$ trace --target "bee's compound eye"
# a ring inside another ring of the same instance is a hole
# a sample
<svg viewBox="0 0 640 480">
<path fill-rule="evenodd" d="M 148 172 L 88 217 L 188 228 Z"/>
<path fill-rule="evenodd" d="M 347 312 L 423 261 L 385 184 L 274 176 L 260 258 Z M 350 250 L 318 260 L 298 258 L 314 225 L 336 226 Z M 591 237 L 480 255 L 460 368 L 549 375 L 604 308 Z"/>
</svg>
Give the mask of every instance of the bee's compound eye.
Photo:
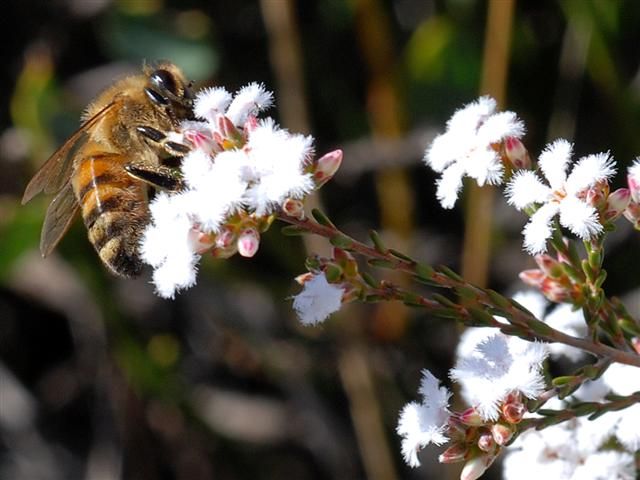
<svg viewBox="0 0 640 480">
<path fill-rule="evenodd" d="M 153 72 L 150 76 L 151 83 L 160 89 L 165 90 L 178 97 L 178 87 L 174 77 L 169 71 L 162 69 L 158 69 Z"/>
</svg>

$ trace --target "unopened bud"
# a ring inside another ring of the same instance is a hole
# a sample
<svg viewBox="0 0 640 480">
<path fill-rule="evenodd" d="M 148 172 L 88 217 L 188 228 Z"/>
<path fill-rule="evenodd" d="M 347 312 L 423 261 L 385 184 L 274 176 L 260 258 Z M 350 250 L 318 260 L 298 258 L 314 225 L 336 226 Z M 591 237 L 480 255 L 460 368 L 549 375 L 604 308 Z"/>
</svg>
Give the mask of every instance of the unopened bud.
<svg viewBox="0 0 640 480">
<path fill-rule="evenodd" d="M 493 437 L 490 432 L 486 432 L 481 434 L 478 438 L 477 443 L 479 449 L 485 452 L 492 452 L 495 448 L 495 442 Z"/>
<path fill-rule="evenodd" d="M 501 446 L 506 445 L 510 441 L 513 436 L 515 429 L 511 426 L 499 423 L 497 423 L 491 426 L 491 433 L 496 443 Z"/>
<path fill-rule="evenodd" d="M 259 247 L 260 240 L 260 236 L 257 230 L 253 228 L 247 228 L 239 235 L 237 244 L 238 252 L 241 256 L 249 258 L 253 257 L 257 251 Z"/>
<path fill-rule="evenodd" d="M 300 220 L 304 219 L 305 215 L 303 202 L 297 199 L 288 198 L 283 202 L 282 207 L 283 212 L 289 216 Z"/>
<path fill-rule="evenodd" d="M 464 443 L 458 442 L 446 449 L 443 453 L 439 455 L 438 460 L 441 463 L 447 464 L 456 463 L 463 461 L 465 457 L 468 452 L 468 447 Z"/>
<path fill-rule="evenodd" d="M 216 248 L 220 248 L 225 249 L 229 247 L 234 243 L 236 239 L 236 235 L 233 229 L 228 227 L 223 227 L 220 232 L 216 236 Z"/>
<path fill-rule="evenodd" d="M 640 338 L 638 337 L 633 337 L 631 340 L 631 344 L 635 351 L 640 355 Z"/>
<path fill-rule="evenodd" d="M 546 298 L 555 303 L 562 303 L 568 301 L 572 296 L 572 290 L 568 287 L 559 282 L 549 278 L 545 278 L 538 286 L 541 292 Z"/>
<path fill-rule="evenodd" d="M 545 277 L 545 273 L 538 269 L 529 269 L 519 273 L 519 278 L 527 285 L 535 287 L 539 287 L 542 283 Z"/>
<path fill-rule="evenodd" d="M 626 219 L 630 221 L 636 230 L 640 230 L 640 203 L 630 202 L 629 204 L 623 213 Z"/>
<path fill-rule="evenodd" d="M 475 408 L 471 407 L 460 413 L 458 417 L 463 424 L 470 426 L 481 426 L 486 423 L 483 419 L 479 414 Z"/>
<path fill-rule="evenodd" d="M 501 411 L 503 416 L 506 421 L 512 424 L 516 424 L 520 422 L 524 416 L 527 411 L 526 405 L 524 404 L 520 395 L 514 394 L 509 394 L 501 406 Z"/>
<path fill-rule="evenodd" d="M 620 188 L 611 193 L 608 197 L 606 202 L 604 216 L 606 220 L 612 221 L 616 219 L 620 216 L 630 203 L 631 197 L 629 189 L 625 188 Z"/>
<path fill-rule="evenodd" d="M 548 254 L 539 254 L 534 257 L 535 261 L 542 271 L 547 275 L 553 277 L 558 277 L 562 275 L 563 271 L 560 263 Z"/>
<path fill-rule="evenodd" d="M 531 166 L 531 161 L 527 150 L 523 143 L 518 138 L 512 137 L 507 137 L 504 142 L 505 152 L 507 158 L 511 164 L 515 169 L 529 169 Z"/>
<path fill-rule="evenodd" d="M 483 453 L 469 459 L 464 466 L 460 476 L 460 480 L 476 480 L 486 471 L 496 458 L 496 453 Z"/>
<path fill-rule="evenodd" d="M 188 237 L 191 247 L 196 253 L 201 254 L 215 246 L 216 242 L 212 234 L 208 234 L 192 228 L 189 233 Z"/>
<path fill-rule="evenodd" d="M 606 181 L 602 181 L 597 183 L 588 189 L 586 193 L 586 202 L 591 205 L 598 209 L 603 207 L 609 194 L 609 186 Z"/>
<path fill-rule="evenodd" d="M 343 154 L 342 150 L 338 149 L 324 155 L 315 162 L 315 170 L 313 174 L 313 178 L 317 189 L 323 185 L 333 177 L 340 166 L 343 158 Z"/>
</svg>

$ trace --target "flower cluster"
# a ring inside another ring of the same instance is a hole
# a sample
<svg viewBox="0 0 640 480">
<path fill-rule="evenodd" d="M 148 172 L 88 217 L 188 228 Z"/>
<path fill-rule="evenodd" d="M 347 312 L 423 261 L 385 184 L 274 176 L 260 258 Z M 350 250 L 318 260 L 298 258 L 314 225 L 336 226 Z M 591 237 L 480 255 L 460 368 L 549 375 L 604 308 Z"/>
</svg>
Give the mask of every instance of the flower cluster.
<svg viewBox="0 0 640 480">
<path fill-rule="evenodd" d="M 278 127 L 271 118 L 258 119 L 257 115 L 272 104 L 272 93 L 255 83 L 241 89 L 234 97 L 223 88 L 205 89 L 196 96 L 193 113 L 203 121 L 183 123 L 181 131 L 171 139 L 189 144 L 193 150 L 182 160 L 181 171 L 184 188 L 176 193 L 160 192 L 150 204 L 151 221 L 141 241 L 141 258 L 154 268 L 153 281 L 159 294 L 164 297 L 173 297 L 176 291 L 194 285 L 196 276 L 196 266 L 202 253 L 210 250 L 215 257 L 225 258 L 237 253 L 250 258 L 258 249 L 261 233 L 270 226 L 275 211 L 282 209 L 291 214 L 303 215 L 301 199 L 329 179 L 339 167 L 342 155 L 340 151 L 332 152 L 317 160 L 313 160 L 313 138 L 291 133 Z"/>
<path fill-rule="evenodd" d="M 546 243 L 553 233 L 552 221 L 557 215 L 561 224 L 582 239 L 587 239 L 602 232 L 603 228 L 597 210 L 587 198 L 587 192 L 596 185 L 606 182 L 615 172 L 610 155 L 602 153 L 581 158 L 574 166 L 571 173 L 567 175 L 567 170 L 571 161 L 572 147 L 567 141 L 560 139 L 548 146 L 540 156 L 538 165 L 549 185 L 545 185 L 534 172 L 526 170 L 517 171 L 506 188 L 508 202 L 520 210 L 533 205 L 539 206 L 523 230 L 525 249 L 532 254 L 546 252 Z"/>
<path fill-rule="evenodd" d="M 499 185 L 508 180 L 504 192 L 509 204 L 530 214 L 531 218 L 523 230 L 525 250 L 533 255 L 545 252 L 555 227 L 553 222 L 557 217 L 558 223 L 583 240 L 588 240 L 602 234 L 607 225 L 623 215 L 640 230 L 640 158 L 629 168 L 628 179 L 629 187 L 610 192 L 609 181 L 616 171 L 613 159 L 609 153 L 592 154 L 581 158 L 572 166 L 573 145 L 562 138 L 548 145 L 538 158 L 537 167 L 543 178 L 530 168 L 535 166 L 520 139 L 524 134 L 524 125 L 512 111 L 496 112 L 496 101 L 485 96 L 457 111 L 448 122 L 446 131 L 435 138 L 425 153 L 425 162 L 435 171 L 442 174 L 437 183 L 437 196 L 444 208 L 452 208 L 458 198 L 464 175 L 475 179 L 480 186 L 487 184 Z"/>
<path fill-rule="evenodd" d="M 462 480 L 471 480 L 479 477 L 492 463 L 506 444 L 510 441 L 526 411 L 524 398 L 534 398 L 541 393 L 544 387 L 542 364 L 547 354 L 543 344 L 526 342 L 497 333 L 478 342 L 468 356 L 460 357 L 456 365 L 450 372 L 450 378 L 460 384 L 465 398 L 472 406 L 463 412 L 450 413 L 448 406 L 449 393 L 444 387 L 438 387 L 438 382 L 429 371 L 424 371 L 420 392 L 423 398 L 421 403 L 412 402 L 405 406 L 400 415 L 397 431 L 402 437 L 402 451 L 406 462 L 413 467 L 420 466 L 416 453 L 430 443 L 438 445 L 449 442 L 449 447 L 438 457 L 441 463 L 465 462 L 461 476 Z"/>
<path fill-rule="evenodd" d="M 528 164 L 528 157 L 518 139 L 524 135 L 524 125 L 513 112 L 496 112 L 496 102 L 493 98 L 485 96 L 462 109 L 458 110 L 448 122 L 446 132 L 435 138 L 425 155 L 425 162 L 437 172 L 442 174 L 437 183 L 437 196 L 444 208 L 453 208 L 462 187 L 463 176 L 473 177 L 481 187 L 486 183 L 494 185 L 502 183 L 506 164 L 511 164 L 523 168 Z"/>
<path fill-rule="evenodd" d="M 362 296 L 365 289 L 355 258 L 348 252 L 335 246 L 332 258 L 313 257 L 306 262 L 310 272 L 297 276 L 296 281 L 303 286 L 303 290 L 293 297 L 293 307 L 297 314 L 300 321 L 305 325 L 315 325 L 324 321 L 332 314 L 339 310 L 343 304 Z"/>
<path fill-rule="evenodd" d="M 637 427 L 640 423 L 640 404 L 635 404 L 623 410 L 610 412 L 591 420 L 578 418 L 537 431 L 525 431 L 507 451 L 504 461 L 504 476 L 506 480 L 518 479 L 561 478 L 587 480 L 632 480 L 636 478 L 634 455 L 640 448 L 640 432 Z M 585 384 L 569 399 L 552 401 L 547 404 L 559 409 L 570 408 L 576 402 L 600 402 L 609 394 L 627 395 L 640 390 L 640 369 L 630 366 L 612 365 L 598 380 Z"/>
</svg>

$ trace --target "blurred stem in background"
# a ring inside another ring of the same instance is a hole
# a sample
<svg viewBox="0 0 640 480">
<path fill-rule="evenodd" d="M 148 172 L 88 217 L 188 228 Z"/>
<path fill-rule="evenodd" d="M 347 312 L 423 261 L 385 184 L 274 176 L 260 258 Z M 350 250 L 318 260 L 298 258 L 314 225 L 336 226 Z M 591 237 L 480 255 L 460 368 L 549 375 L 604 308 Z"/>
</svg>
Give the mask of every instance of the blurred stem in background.
<svg viewBox="0 0 640 480">
<path fill-rule="evenodd" d="M 473 182 L 467 192 L 465 230 L 464 243 L 462 257 L 462 274 L 469 282 L 483 287 L 487 285 L 489 268 L 493 217 L 493 204 L 494 190 L 490 188 L 480 188 Z M 490 0 L 488 8 L 480 95 L 490 95 L 496 99 L 499 108 L 503 108 L 506 100 L 506 93 L 507 73 L 515 0 Z"/>
<path fill-rule="evenodd" d="M 388 16 L 384 11 L 379 0 L 352 0 L 354 10 L 357 36 L 361 52 L 368 68 L 370 76 L 367 86 L 366 106 L 374 143 L 378 140 L 400 139 L 406 132 L 406 111 L 398 86 L 397 69 L 399 56 L 395 51 Z M 406 170 L 398 165 L 375 173 L 375 183 L 378 199 L 381 229 L 388 236 L 394 236 L 391 242 L 403 251 L 412 251 L 410 240 L 414 232 L 414 197 Z M 388 303 L 377 307 L 376 314 L 371 326 L 377 337 L 386 340 L 394 340 L 404 335 L 409 309 L 402 304 Z M 402 278 L 389 280 L 403 282 Z"/>
</svg>

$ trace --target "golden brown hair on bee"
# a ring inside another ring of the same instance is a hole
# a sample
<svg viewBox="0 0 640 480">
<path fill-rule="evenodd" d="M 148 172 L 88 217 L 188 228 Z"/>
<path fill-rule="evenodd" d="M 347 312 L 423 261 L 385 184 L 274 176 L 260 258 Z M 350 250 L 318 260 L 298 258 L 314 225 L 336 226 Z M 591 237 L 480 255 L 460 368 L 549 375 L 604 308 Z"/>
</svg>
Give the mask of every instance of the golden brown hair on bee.
<svg viewBox="0 0 640 480">
<path fill-rule="evenodd" d="M 86 109 L 82 125 L 43 165 L 27 186 L 23 198 L 24 204 L 41 191 L 56 194 L 47 211 L 43 227 L 40 246 L 43 257 L 51 252 L 67 230 L 79 208 L 88 231 L 89 239 L 103 262 L 113 273 L 127 277 L 138 275 L 142 266 L 138 252 L 140 237 L 149 220 L 147 193 L 149 186 L 167 189 L 179 189 L 180 184 L 171 170 L 161 164 L 165 158 L 182 156 L 189 151 L 187 146 L 167 140 L 167 133 L 178 128 L 182 120 L 192 118 L 192 98 L 190 87 L 181 71 L 172 63 L 165 62 L 152 66 L 145 66 L 142 73 L 119 80 L 99 95 Z"/>
</svg>

